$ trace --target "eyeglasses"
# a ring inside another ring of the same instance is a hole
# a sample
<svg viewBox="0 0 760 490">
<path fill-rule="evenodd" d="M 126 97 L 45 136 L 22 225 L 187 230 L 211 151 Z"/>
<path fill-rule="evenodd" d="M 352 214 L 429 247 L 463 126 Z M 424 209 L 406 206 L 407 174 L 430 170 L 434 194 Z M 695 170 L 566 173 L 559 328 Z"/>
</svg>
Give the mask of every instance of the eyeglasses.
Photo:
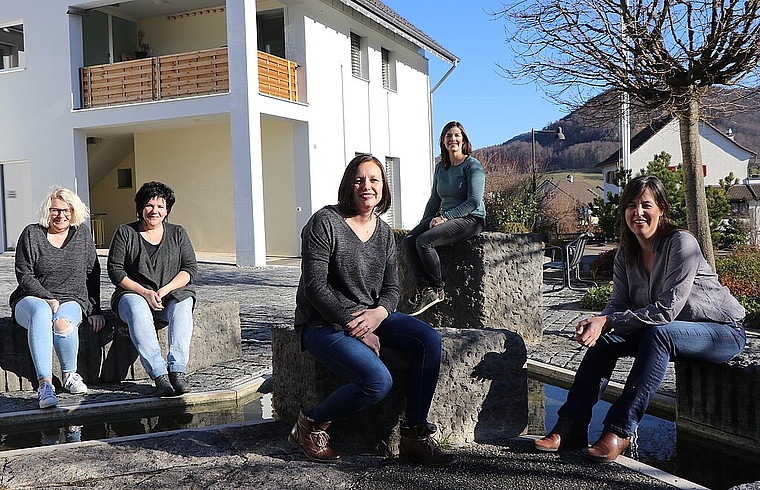
<svg viewBox="0 0 760 490">
<path fill-rule="evenodd" d="M 56 208 L 49 208 L 49 211 L 52 216 L 57 216 L 62 214 L 67 217 L 71 215 L 72 214 L 72 210 L 70 209 Z"/>
</svg>

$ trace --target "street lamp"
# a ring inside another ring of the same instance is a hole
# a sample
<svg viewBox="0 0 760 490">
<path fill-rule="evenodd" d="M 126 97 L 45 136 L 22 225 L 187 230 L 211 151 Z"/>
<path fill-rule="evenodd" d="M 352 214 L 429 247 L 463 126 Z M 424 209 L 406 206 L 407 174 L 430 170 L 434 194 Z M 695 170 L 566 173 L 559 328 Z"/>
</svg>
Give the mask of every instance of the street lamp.
<svg viewBox="0 0 760 490">
<path fill-rule="evenodd" d="M 565 135 L 563 134 L 562 127 L 558 126 L 556 130 L 537 130 L 531 129 L 531 153 L 532 175 L 532 189 L 534 194 L 537 188 L 536 177 L 536 168 L 535 145 L 536 145 L 535 134 L 554 134 L 554 140 L 565 140 Z"/>
</svg>

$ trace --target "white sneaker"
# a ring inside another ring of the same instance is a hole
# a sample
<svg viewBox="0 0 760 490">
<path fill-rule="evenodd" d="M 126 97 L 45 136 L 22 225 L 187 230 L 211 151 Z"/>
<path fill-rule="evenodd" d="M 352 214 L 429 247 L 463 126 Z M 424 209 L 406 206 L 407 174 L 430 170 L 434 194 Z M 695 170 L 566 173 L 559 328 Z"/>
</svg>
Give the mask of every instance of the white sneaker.
<svg viewBox="0 0 760 490">
<path fill-rule="evenodd" d="M 72 373 L 64 374 L 64 379 L 63 388 L 68 391 L 72 394 L 84 394 L 88 392 L 88 388 L 83 381 L 82 377 L 78 373 L 74 372 Z"/>
<path fill-rule="evenodd" d="M 43 409 L 57 405 L 57 398 L 55 394 L 55 389 L 51 383 L 47 382 L 41 382 L 38 388 L 38 392 L 39 408 Z"/>
</svg>

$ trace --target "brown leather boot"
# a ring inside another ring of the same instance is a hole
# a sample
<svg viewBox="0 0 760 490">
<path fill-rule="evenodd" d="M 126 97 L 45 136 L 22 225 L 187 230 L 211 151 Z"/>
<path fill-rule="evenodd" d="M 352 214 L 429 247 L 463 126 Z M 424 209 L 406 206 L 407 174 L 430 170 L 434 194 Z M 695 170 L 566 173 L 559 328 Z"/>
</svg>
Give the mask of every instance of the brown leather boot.
<svg viewBox="0 0 760 490">
<path fill-rule="evenodd" d="M 322 463 L 338 463 L 342 460 L 339 454 L 328 446 L 329 436 L 326 431 L 331 422 L 317 422 L 305 416 L 303 412 L 299 412 L 299 417 L 290 434 L 288 440 L 293 445 L 301 448 L 306 457 L 312 461 Z"/>
<path fill-rule="evenodd" d="M 610 431 L 604 430 L 600 438 L 590 447 L 584 451 L 584 457 L 592 461 L 599 462 L 612 462 L 630 446 L 631 441 L 631 437 L 621 437 Z"/>
<path fill-rule="evenodd" d="M 426 466 L 436 467 L 445 466 L 455 463 L 458 459 L 455 455 L 442 452 L 438 447 L 436 441 L 429 437 L 437 431 L 436 425 L 426 423 L 414 427 L 408 428 L 400 427 L 400 433 L 401 439 L 399 448 L 399 452 L 401 457 Z"/>
<path fill-rule="evenodd" d="M 556 452 L 560 450 L 566 450 L 584 448 L 588 447 L 588 425 L 580 423 L 568 418 L 564 418 L 560 417 L 555 426 L 545 437 L 534 441 L 534 448 L 539 451 L 544 452 Z"/>
</svg>

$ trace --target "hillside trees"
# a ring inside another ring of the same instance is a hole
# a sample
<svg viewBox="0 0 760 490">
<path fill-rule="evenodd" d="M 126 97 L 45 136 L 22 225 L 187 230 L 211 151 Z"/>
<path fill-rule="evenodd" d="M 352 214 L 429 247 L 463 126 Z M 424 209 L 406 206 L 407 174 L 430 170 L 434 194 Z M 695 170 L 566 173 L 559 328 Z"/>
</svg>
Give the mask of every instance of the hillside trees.
<svg viewBox="0 0 760 490">
<path fill-rule="evenodd" d="M 581 0 L 577 2 L 558 0 L 502 0 L 503 10 L 493 13 L 508 19 L 508 40 L 514 51 L 514 67 L 507 67 L 504 72 L 515 79 L 533 81 L 555 101 L 574 107 L 604 90 L 629 96 L 631 105 L 642 109 L 670 111 L 679 118 L 688 227 L 697 237 L 707 261 L 714 265 L 714 256 L 710 231 L 699 141 L 698 126 L 703 101 L 712 86 L 744 86 L 748 89 L 732 92 L 744 96 L 756 85 L 758 64 L 760 60 L 760 0 Z M 619 107 L 616 97 L 599 98 Z"/>
</svg>

